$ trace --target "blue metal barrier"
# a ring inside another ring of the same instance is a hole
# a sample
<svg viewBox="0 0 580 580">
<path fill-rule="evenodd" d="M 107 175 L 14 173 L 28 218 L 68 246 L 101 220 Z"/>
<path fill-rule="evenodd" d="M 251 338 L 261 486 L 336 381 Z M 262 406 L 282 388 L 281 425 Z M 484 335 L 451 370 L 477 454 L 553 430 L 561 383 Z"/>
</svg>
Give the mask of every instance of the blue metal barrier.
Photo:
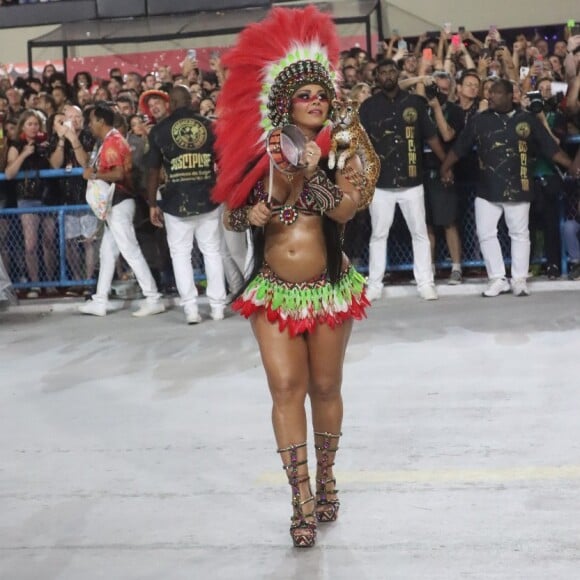
<svg viewBox="0 0 580 580">
<path fill-rule="evenodd" d="M 6 265 L 16 288 L 75 286 L 95 285 L 95 280 L 71 276 L 73 266 L 67 258 L 66 216 L 90 214 L 89 205 L 67 206 L 48 206 L 36 208 L 4 209 L 0 211 L 0 251 L 8 252 L 11 261 Z M 16 218 L 25 214 L 36 214 L 42 216 L 54 216 L 57 224 L 54 252 L 58 254 L 58 276 L 42 276 L 40 281 L 27 280 L 27 270 L 24 264 L 23 239 L 21 220 Z M 412 251 L 410 235 L 398 210 L 389 238 L 386 271 L 410 271 L 413 267 Z M 484 267 L 479 248 L 475 228 L 473 196 L 464 201 L 463 221 L 459 226 L 463 249 L 462 266 L 467 267 Z M 370 221 L 366 215 L 359 222 L 358 242 L 346 250 L 353 259 L 361 272 L 368 272 L 368 239 L 370 232 Z M 69 170 L 63 169 L 42 170 L 38 172 L 20 172 L 16 178 L 21 179 L 34 177 L 51 178 L 59 178 L 82 175 L 83 168 L 74 168 Z M 435 263 L 438 268 L 447 268 L 451 266 L 444 241 L 440 235 L 437 242 Z M 499 237 L 506 263 L 510 264 L 510 240 L 502 218 L 499 228 Z M 193 260 L 196 280 L 203 280 L 205 276 L 202 255 L 194 248 Z M 561 269 L 562 274 L 567 274 L 567 260 L 563 246 Z M 540 263 L 546 260 L 538 256 L 533 263 Z M 0 172 L 0 181 L 5 180 L 5 175 Z M 85 248 L 76 249 L 80 256 Z"/>
<path fill-rule="evenodd" d="M 23 288 L 38 287 L 43 288 L 63 286 L 84 286 L 96 284 L 94 279 L 74 279 L 69 274 L 69 267 L 67 263 L 67 255 L 65 229 L 65 215 L 86 214 L 91 211 L 88 205 L 69 205 L 67 206 L 48 206 L 33 208 L 13 208 L 0 210 L 0 219 L 7 220 L 7 237 L 2 242 L 7 246 L 12 258 L 9 264 L 4 264 L 10 273 L 14 288 Z M 15 258 L 15 254 L 22 253 L 22 235 L 20 223 L 12 216 L 20 216 L 34 214 L 41 216 L 56 217 L 57 229 L 56 239 L 58 251 L 58 280 L 24 281 L 25 269 L 12 263 Z"/>
<path fill-rule="evenodd" d="M 17 180 L 37 178 L 58 178 L 76 176 L 80 176 L 84 173 L 84 168 L 72 168 L 68 169 L 43 169 L 36 171 L 32 170 L 19 172 L 12 180 Z M 8 181 L 4 173 L 0 173 L 0 181 Z"/>
</svg>

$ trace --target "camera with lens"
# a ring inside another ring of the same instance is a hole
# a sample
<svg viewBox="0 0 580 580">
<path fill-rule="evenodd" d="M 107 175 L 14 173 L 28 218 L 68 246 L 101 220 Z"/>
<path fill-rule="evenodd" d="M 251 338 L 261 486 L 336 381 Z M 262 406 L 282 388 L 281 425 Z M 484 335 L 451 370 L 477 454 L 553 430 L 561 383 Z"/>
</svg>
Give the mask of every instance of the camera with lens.
<svg viewBox="0 0 580 580">
<path fill-rule="evenodd" d="M 434 83 L 433 84 L 427 85 L 425 87 L 425 93 L 427 100 L 431 100 L 436 98 L 439 94 L 439 90 L 438 86 Z"/>
<path fill-rule="evenodd" d="M 556 112 L 560 104 L 564 98 L 564 92 L 559 92 L 555 95 L 544 101 L 544 112 Z"/>
<path fill-rule="evenodd" d="M 530 102 L 528 109 L 531 113 L 536 114 L 543 112 L 554 112 L 557 110 L 560 103 L 564 99 L 564 95 L 561 91 L 548 99 L 543 99 L 541 95 L 540 91 L 534 91 L 526 93 L 526 95 Z"/>
<path fill-rule="evenodd" d="M 48 145 L 47 136 L 44 132 L 39 132 L 35 138 L 34 144 L 35 154 L 41 157 L 48 157 Z"/>
<path fill-rule="evenodd" d="M 532 91 L 525 94 L 529 100 L 528 111 L 534 114 L 541 113 L 544 109 L 544 100 L 541 95 L 540 91 Z"/>
</svg>

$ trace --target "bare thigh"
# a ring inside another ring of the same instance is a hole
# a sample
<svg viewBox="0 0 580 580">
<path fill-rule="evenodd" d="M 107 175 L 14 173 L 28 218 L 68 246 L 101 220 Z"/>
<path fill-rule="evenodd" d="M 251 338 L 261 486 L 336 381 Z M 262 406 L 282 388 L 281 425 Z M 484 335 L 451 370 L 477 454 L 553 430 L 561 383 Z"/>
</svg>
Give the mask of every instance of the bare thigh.
<svg viewBox="0 0 580 580">
<path fill-rule="evenodd" d="M 280 332 L 277 323 L 270 323 L 263 312 L 259 312 L 252 317 L 251 323 L 253 331 L 259 346 L 262 360 L 266 373 L 270 390 L 274 396 L 277 391 L 281 396 L 286 390 L 306 389 L 308 384 L 308 349 L 305 339 L 301 336 L 292 338 L 287 331 Z"/>
<path fill-rule="evenodd" d="M 346 348 L 351 334 L 353 323 L 351 318 L 333 329 L 329 326 L 324 324 L 318 325 L 313 332 L 309 333 L 306 339 L 308 347 L 310 376 L 310 388 L 321 390 L 340 390 Z"/>
</svg>

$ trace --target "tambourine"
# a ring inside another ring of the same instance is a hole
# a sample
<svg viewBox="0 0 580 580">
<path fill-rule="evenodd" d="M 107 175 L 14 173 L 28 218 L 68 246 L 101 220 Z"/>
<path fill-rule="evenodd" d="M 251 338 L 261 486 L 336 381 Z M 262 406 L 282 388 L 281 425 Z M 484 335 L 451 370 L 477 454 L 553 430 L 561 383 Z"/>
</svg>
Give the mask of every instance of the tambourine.
<svg viewBox="0 0 580 580">
<path fill-rule="evenodd" d="M 306 146 L 307 140 L 303 133 L 294 125 L 289 124 L 279 128 L 272 129 L 268 134 L 266 138 L 266 150 L 274 166 L 280 171 L 286 174 L 294 174 L 300 169 L 307 166 L 300 162 Z"/>
</svg>

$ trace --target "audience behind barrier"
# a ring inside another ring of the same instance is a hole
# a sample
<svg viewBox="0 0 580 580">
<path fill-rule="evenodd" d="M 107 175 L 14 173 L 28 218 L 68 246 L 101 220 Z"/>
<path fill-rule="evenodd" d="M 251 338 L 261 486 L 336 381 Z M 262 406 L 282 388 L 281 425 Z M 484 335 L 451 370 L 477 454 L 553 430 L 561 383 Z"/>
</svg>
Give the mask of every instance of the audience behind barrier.
<svg viewBox="0 0 580 580">
<path fill-rule="evenodd" d="M 427 32 L 414 39 L 395 34 L 380 42 L 377 54 L 369 54 L 358 46 L 341 53 L 342 96 L 361 103 L 376 91 L 375 72 L 378 60 L 393 58 L 400 70 L 399 87 L 432 98 L 444 87 L 447 99 L 466 119 L 487 108 L 488 90 L 494 79 L 503 78 L 513 82 L 515 102 L 521 107 L 534 110 L 540 120 L 571 155 L 575 152 L 569 136 L 580 136 L 580 35 L 573 35 L 568 27 L 563 27 L 560 34 L 545 39 L 540 29 L 531 34 L 504 35 L 494 28 L 483 34 L 474 34 L 467 30 Z M 76 166 L 79 162 L 62 130 L 63 115 L 72 111 L 86 112 L 98 101 L 110 102 L 127 123 L 127 139 L 133 151 L 136 193 L 142 192 L 144 171 L 142 158 L 148 132 L 155 122 L 155 109 L 151 100 L 141 98 L 145 91 L 167 91 L 175 84 L 183 84 L 189 88 L 193 109 L 210 119 L 219 114 L 219 92 L 224 76 L 218 55 L 213 53 L 208 71 L 201 70 L 196 60 L 186 57 L 179 72 L 161 65 L 154 71 L 110 69 L 108 78 L 96 78 L 88 71 L 77 72 L 71 80 L 49 63 L 37 78 L 0 78 L 0 170 L 15 174 L 14 155 L 24 147 L 18 128 L 24 118 L 34 118 L 49 144 L 54 167 Z M 538 195 L 532 207 L 531 231 L 534 255 L 547 258 L 544 273 L 558 279 L 562 262 L 558 208 L 564 207 L 562 234 L 571 279 L 580 279 L 580 260 L 578 202 L 578 181 L 564 180 L 558 170 L 543 165 L 535 172 Z M 35 280 L 56 280 L 55 262 L 58 251 L 54 216 L 23 214 L 19 220 L 24 242 L 20 247 L 7 247 L 16 227 L 0 212 L 0 253 L 9 271 L 19 273 L 32 287 Z M 0 209 L 59 202 L 82 201 L 78 193 L 71 197 L 64 180 L 41 181 L 41 187 L 34 193 L 29 182 L 0 181 Z M 86 243 L 80 224 L 69 222 L 67 241 L 68 266 L 74 279 L 94 276 L 94 248 Z M 466 221 L 474 188 L 475 161 L 469 157 L 461 160 L 455 170 L 459 204 L 457 229 L 465 244 L 466 230 L 458 225 Z M 348 250 L 357 265 L 364 268 L 364 248 L 368 241 L 368 217 L 362 215 L 349 226 L 358 230 L 347 232 Z M 166 272 L 163 243 L 143 235 L 153 250 L 146 252 L 158 281 L 166 281 L 166 291 L 172 287 L 171 275 Z M 39 168 L 49 164 L 47 157 L 42 158 L 38 149 L 24 165 Z M 83 137 L 80 142 L 87 156 L 91 155 L 92 143 Z M 444 248 L 441 256 L 434 256 L 434 262 L 448 259 Z M 81 252 L 70 240 L 82 240 Z M 402 229 L 395 227 L 392 236 L 400 237 Z M 0 0 L 0 5 L 19 3 Z M 31 288 L 32 296 L 39 290 Z"/>
</svg>

